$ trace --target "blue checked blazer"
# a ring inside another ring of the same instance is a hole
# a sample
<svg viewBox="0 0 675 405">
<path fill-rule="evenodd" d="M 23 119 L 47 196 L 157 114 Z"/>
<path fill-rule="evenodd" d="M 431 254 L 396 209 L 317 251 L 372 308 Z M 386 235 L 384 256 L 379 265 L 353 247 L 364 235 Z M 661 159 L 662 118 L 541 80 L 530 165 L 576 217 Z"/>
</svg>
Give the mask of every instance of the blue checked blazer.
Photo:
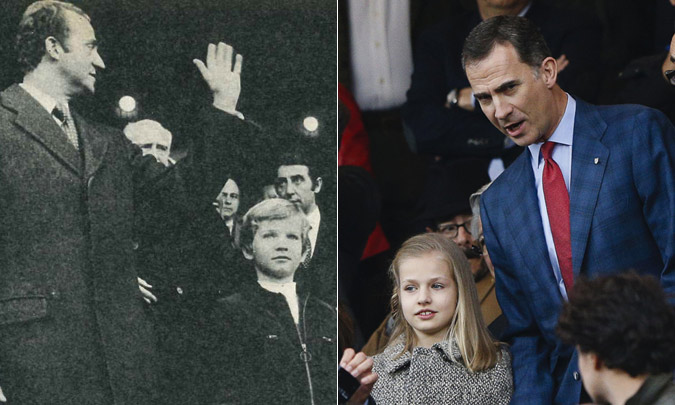
<svg viewBox="0 0 675 405">
<path fill-rule="evenodd" d="M 574 127 L 570 192 L 570 211 L 573 269 L 575 280 L 580 276 L 593 277 L 631 269 L 658 277 L 667 293 L 675 293 L 675 129 L 665 116 L 656 110 L 634 105 L 596 107 L 578 100 Z M 496 269 L 496 284 L 498 301 L 509 322 L 505 340 L 511 345 L 515 389 L 512 404 L 577 404 L 582 387 L 574 348 L 562 344 L 555 335 L 555 328 L 563 300 L 557 286 L 548 256 L 529 153 L 527 149 L 484 193 L 481 202 L 481 214 L 488 251 Z"/>
</svg>

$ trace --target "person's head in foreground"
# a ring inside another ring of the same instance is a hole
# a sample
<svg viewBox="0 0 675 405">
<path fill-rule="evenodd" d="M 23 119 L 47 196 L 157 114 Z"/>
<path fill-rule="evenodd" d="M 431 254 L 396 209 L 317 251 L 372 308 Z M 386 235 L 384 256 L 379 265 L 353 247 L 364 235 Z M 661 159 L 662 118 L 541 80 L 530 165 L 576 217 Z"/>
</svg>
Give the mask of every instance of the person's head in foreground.
<svg viewBox="0 0 675 405">
<path fill-rule="evenodd" d="M 566 94 L 556 83 L 558 70 L 557 63 L 537 26 L 524 17 L 498 16 L 482 22 L 471 31 L 464 44 L 462 55 L 462 62 L 473 92 L 484 113 L 494 126 L 520 146 L 526 146 L 547 140 L 553 133 L 564 113 L 567 101 Z"/>
<path fill-rule="evenodd" d="M 430 347 L 437 343 L 447 344 L 451 339 L 456 342 L 465 365 L 471 371 L 483 370 L 494 366 L 499 358 L 499 348 L 488 332 L 481 313 L 474 282 L 467 258 L 459 247 L 449 239 L 437 233 L 426 233 L 408 239 L 398 251 L 389 270 L 394 286 L 391 303 L 395 327 L 390 340 L 390 346 L 402 338 L 405 343 L 403 352 L 410 351 L 417 346 Z"/>
<path fill-rule="evenodd" d="M 244 215 L 241 228 L 237 237 L 238 245 L 242 250 L 244 257 L 253 262 L 259 281 L 275 283 L 283 283 L 292 282 L 296 271 L 308 252 L 309 246 L 308 232 L 309 226 L 306 217 L 299 206 L 285 199 L 276 198 L 265 200 L 255 205 Z"/>
<path fill-rule="evenodd" d="M 124 133 L 131 142 L 140 147 L 144 156 L 149 154 L 155 157 L 157 161 L 169 167 L 170 163 L 170 158 L 172 139 L 172 133 L 156 121 L 147 119 L 127 124 L 124 129 Z"/>
<path fill-rule="evenodd" d="M 653 391 L 653 395 L 671 395 L 675 400 L 675 389 L 672 385 L 672 372 L 675 367 L 675 311 L 669 303 L 658 281 L 651 276 L 640 276 L 632 272 L 576 282 L 568 301 L 564 306 L 560 316 L 557 331 L 563 342 L 576 347 L 579 358 L 579 368 L 585 389 L 596 403 L 623 404 L 643 387 L 640 395 L 650 394 L 644 391 Z M 650 401 L 638 403 L 655 403 Z"/>
</svg>

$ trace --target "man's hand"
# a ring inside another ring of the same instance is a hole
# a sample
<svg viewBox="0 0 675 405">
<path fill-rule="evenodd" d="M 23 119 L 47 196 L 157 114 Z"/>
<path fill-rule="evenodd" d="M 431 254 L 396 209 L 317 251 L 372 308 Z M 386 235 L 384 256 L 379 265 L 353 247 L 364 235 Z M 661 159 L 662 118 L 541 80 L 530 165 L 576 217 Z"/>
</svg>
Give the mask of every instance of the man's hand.
<svg viewBox="0 0 675 405">
<path fill-rule="evenodd" d="M 565 54 L 563 54 L 558 58 L 556 59 L 557 65 L 557 72 L 559 73 L 563 71 L 569 64 L 570 63 Z"/>
<path fill-rule="evenodd" d="M 153 286 L 149 284 L 146 281 L 139 277 L 137 277 L 139 288 L 143 296 L 143 298 L 149 305 L 153 302 L 157 302 L 159 300 L 149 291 L 152 287 Z M 1 391 L 0 389 L 0 393 L 1 395 Z"/>
<path fill-rule="evenodd" d="M 349 372 L 354 377 L 359 380 L 361 385 L 348 401 L 348 404 L 362 404 L 367 400 L 378 377 L 376 373 L 372 372 L 373 360 L 362 352 L 357 353 L 352 349 L 348 348 L 344 352 L 339 364 L 344 369 Z"/>
<path fill-rule="evenodd" d="M 236 115 L 242 115 L 235 110 L 241 90 L 241 82 L 240 77 L 243 58 L 240 54 L 236 54 L 234 66 L 232 66 L 233 47 L 220 41 L 217 46 L 209 43 L 207 51 L 206 64 L 197 58 L 192 61 L 197 67 L 213 94 L 213 105 L 218 108 L 228 113 Z"/>
<path fill-rule="evenodd" d="M 458 97 L 458 106 L 463 109 L 469 111 L 474 111 L 475 107 L 472 98 L 472 91 L 471 87 L 467 87 L 459 90 Z"/>
</svg>

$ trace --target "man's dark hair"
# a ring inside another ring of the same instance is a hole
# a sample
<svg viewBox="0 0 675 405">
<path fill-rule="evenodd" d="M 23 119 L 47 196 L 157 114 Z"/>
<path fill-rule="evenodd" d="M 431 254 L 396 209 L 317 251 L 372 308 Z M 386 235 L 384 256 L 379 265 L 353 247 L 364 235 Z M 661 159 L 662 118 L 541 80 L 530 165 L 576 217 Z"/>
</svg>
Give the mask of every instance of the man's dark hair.
<svg viewBox="0 0 675 405">
<path fill-rule="evenodd" d="M 497 16 L 483 21 L 474 28 L 465 40 L 462 55 L 462 65 L 464 69 L 471 64 L 485 59 L 497 44 L 503 45 L 510 44 L 515 48 L 521 62 L 525 63 L 535 68 L 540 66 L 542 61 L 547 57 L 552 56 L 551 52 L 547 45 L 545 40 L 538 27 L 527 18 L 514 16 Z"/>
<path fill-rule="evenodd" d="M 584 280 L 577 281 L 571 293 L 569 301 L 564 306 L 558 322 L 557 332 L 564 343 L 578 346 L 582 353 L 592 352 L 597 355 L 608 368 L 623 370 L 633 377 L 643 374 L 657 374 L 671 372 L 675 366 L 675 310 L 669 303 L 658 281 L 650 276 L 641 276 L 631 271 L 623 274 L 601 277 L 590 281 Z"/>
<path fill-rule="evenodd" d="M 276 168 L 283 166 L 299 165 L 308 167 L 308 175 L 312 183 L 312 187 L 314 187 L 316 183 L 316 178 L 321 177 L 316 170 L 317 166 L 314 161 L 314 158 L 308 153 L 304 153 L 304 151 L 299 150 L 297 151 L 281 153 L 278 158 Z M 276 171 L 275 176 L 276 178 Z"/>
<path fill-rule="evenodd" d="M 66 43 L 69 32 L 68 22 L 65 15 L 65 11 L 70 11 L 89 19 L 87 15 L 79 8 L 69 3 L 52 0 L 46 0 L 33 3 L 27 8 L 22 17 L 16 39 L 17 59 L 22 71 L 28 73 L 37 67 L 45 54 L 45 41 L 48 37 L 52 36 L 58 40 L 66 51 L 68 51 Z"/>
</svg>

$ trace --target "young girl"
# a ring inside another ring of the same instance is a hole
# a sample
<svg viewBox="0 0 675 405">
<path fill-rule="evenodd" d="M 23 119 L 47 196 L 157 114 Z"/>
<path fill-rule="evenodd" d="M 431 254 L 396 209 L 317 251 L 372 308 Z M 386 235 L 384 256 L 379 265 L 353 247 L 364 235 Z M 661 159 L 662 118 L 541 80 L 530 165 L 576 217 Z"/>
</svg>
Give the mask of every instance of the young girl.
<svg viewBox="0 0 675 405">
<path fill-rule="evenodd" d="M 493 340 L 488 332 L 481 314 L 474 282 L 464 253 L 453 242 L 438 234 L 428 233 L 416 236 L 406 241 L 398 252 L 390 268 L 390 274 L 395 284 L 391 301 L 392 313 L 396 325 L 385 351 L 373 357 L 373 370 L 380 376 L 373 387 L 372 396 L 378 404 L 407 403 L 432 404 L 508 404 L 513 390 L 510 354 L 501 344 Z"/>
</svg>

